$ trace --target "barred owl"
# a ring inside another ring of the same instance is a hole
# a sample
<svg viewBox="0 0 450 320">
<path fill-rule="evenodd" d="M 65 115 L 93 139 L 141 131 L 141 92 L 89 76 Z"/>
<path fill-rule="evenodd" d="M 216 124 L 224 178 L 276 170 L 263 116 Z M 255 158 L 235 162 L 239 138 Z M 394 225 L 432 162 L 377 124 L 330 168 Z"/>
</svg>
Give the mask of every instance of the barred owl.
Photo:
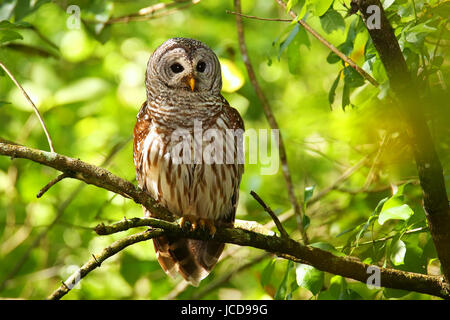
<svg viewBox="0 0 450 320">
<path fill-rule="evenodd" d="M 139 186 L 160 203 L 181 218 L 181 227 L 190 229 L 201 228 L 213 235 L 217 227 L 232 226 L 234 222 L 240 182 L 243 171 L 242 148 L 243 121 L 238 112 L 232 108 L 220 93 L 222 86 L 220 63 L 217 57 L 209 47 L 200 41 L 184 38 L 174 38 L 168 40 L 156 49 L 149 59 L 146 72 L 146 81 L 147 101 L 143 104 L 137 116 L 137 122 L 134 128 L 134 148 L 133 152 Z M 158 261 L 164 271 L 173 277 L 178 273 L 191 284 L 197 286 L 202 279 L 206 277 L 217 262 L 225 245 L 212 239 L 205 241 L 163 236 L 153 240 Z M 144 209 L 146 217 L 153 214 Z"/>
</svg>

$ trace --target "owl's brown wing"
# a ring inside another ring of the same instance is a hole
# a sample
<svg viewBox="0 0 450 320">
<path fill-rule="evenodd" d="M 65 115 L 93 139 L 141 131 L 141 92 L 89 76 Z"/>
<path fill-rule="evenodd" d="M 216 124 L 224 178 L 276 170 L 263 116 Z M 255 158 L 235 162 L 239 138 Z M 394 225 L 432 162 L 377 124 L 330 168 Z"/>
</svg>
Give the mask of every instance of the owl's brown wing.
<svg viewBox="0 0 450 320">
<path fill-rule="evenodd" d="M 231 200 L 232 204 L 233 211 L 230 213 L 229 218 L 227 222 L 233 224 L 235 219 L 235 215 L 237 207 L 239 196 L 239 188 L 241 180 L 242 175 L 244 172 L 244 166 L 243 162 L 236 165 L 236 174 L 234 184 L 234 192 Z M 224 103 L 224 112 L 226 116 L 229 120 L 230 129 L 237 130 L 242 130 L 242 134 L 244 132 L 245 128 L 243 120 L 241 116 L 237 110 L 229 105 L 227 101 L 223 97 Z M 243 137 L 242 142 L 236 141 L 236 148 L 243 147 Z"/>
</svg>

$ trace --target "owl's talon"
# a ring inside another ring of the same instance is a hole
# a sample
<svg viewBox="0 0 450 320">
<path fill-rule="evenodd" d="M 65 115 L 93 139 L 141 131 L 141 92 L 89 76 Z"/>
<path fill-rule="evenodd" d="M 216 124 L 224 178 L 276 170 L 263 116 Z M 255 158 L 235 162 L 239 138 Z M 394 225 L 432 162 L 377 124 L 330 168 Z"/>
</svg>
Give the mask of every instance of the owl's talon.
<svg viewBox="0 0 450 320">
<path fill-rule="evenodd" d="M 203 218 L 199 218 L 194 216 L 183 216 L 180 221 L 180 225 L 183 230 L 188 231 L 194 231 L 198 229 L 202 230 L 210 236 L 213 237 L 217 230 L 216 226 L 215 225 L 214 220 L 210 219 Z"/>
<path fill-rule="evenodd" d="M 182 229 L 186 231 L 190 231 L 192 227 L 192 223 L 190 218 L 186 216 L 185 216 L 181 218 L 180 225 Z"/>
<path fill-rule="evenodd" d="M 211 237 L 213 237 L 217 230 L 215 226 L 214 221 L 210 219 L 201 219 L 200 218 L 199 223 L 203 230 L 207 232 Z"/>
</svg>

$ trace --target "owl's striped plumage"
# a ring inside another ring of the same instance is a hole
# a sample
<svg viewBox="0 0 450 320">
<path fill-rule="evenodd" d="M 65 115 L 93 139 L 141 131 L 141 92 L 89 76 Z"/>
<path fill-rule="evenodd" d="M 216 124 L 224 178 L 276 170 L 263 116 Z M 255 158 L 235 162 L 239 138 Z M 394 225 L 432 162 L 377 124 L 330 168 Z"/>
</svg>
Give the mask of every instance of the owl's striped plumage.
<svg viewBox="0 0 450 320">
<path fill-rule="evenodd" d="M 187 219 L 195 225 L 205 223 L 212 230 L 216 226 L 231 226 L 234 222 L 240 182 L 243 171 L 243 162 L 237 157 L 242 155 L 242 144 L 243 122 L 237 111 L 231 107 L 221 95 L 221 77 L 219 61 L 213 52 L 204 44 L 193 39 L 175 38 L 167 41 L 155 50 L 148 63 L 146 78 L 147 100 L 140 109 L 134 131 L 134 158 L 139 186 L 174 214 Z M 207 276 L 216 263 L 225 245 L 213 240 L 204 241 L 188 239 L 174 239 L 164 236 L 153 240 L 158 260 L 165 272 L 172 276 L 178 273 L 191 284 L 196 285 Z M 178 148 L 180 144 L 179 132 L 190 135 L 192 143 L 189 148 L 191 160 L 180 163 Z M 194 156 L 195 152 L 203 152 L 212 147 L 216 149 L 214 155 L 223 155 L 220 161 L 203 158 Z M 201 133 L 212 132 L 214 137 L 205 135 L 200 140 L 196 138 L 200 124 Z M 227 139 L 230 133 L 236 135 L 231 139 Z M 151 216 L 151 211 L 144 214 Z"/>
</svg>

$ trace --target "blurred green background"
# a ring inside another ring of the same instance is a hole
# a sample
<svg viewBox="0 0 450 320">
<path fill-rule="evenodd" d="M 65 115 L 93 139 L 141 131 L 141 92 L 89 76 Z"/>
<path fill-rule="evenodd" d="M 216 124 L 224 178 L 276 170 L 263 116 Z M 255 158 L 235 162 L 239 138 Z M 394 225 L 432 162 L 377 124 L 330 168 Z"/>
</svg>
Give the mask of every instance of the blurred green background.
<svg viewBox="0 0 450 320">
<path fill-rule="evenodd" d="M 357 14 L 346 18 L 348 1 L 308 1 L 288 1 L 315 30 L 366 69 L 381 85 L 377 89 L 333 57 L 325 46 L 291 23 L 243 19 L 249 53 L 259 81 L 272 107 L 283 136 L 296 193 L 300 202 L 313 191 L 313 197 L 329 187 L 348 170 L 353 171 L 321 199 L 308 206 L 306 212 L 310 220 L 307 231 L 312 243 L 358 257 L 366 262 L 415 272 L 439 274 L 439 264 L 427 227 L 413 156 L 406 142 L 400 116 L 388 100 L 389 85 L 382 65 Z M 133 14 L 157 1 L 24 1 L 0 1 L 0 59 L 23 86 L 41 112 L 51 135 L 56 152 L 100 166 L 114 152 L 113 158 L 105 167 L 112 172 L 135 183 L 131 136 L 137 113 L 145 98 L 144 75 L 149 56 L 156 47 L 170 37 L 192 37 L 207 43 L 221 59 L 224 78 L 224 96 L 242 115 L 247 129 L 269 129 L 259 101 L 249 81 L 239 49 L 234 15 L 225 12 L 233 9 L 233 1 L 202 1 L 185 9 L 186 1 L 168 9 L 170 14 L 135 22 L 102 24 L 110 18 Z M 142 209 L 132 201 L 99 188 L 68 179 L 61 181 L 40 199 L 35 196 L 43 186 L 59 174 L 54 170 L 26 160 L 0 157 L 0 298 L 44 299 L 79 267 L 109 244 L 125 235 L 98 236 L 90 229 L 98 223 L 142 216 Z M 314 286 L 302 285 L 301 265 L 294 266 L 285 260 L 270 256 L 254 261 L 263 251 L 226 245 L 234 254 L 222 260 L 198 288 L 188 287 L 166 276 L 157 263 L 152 244 L 145 242 L 131 246 L 108 260 L 82 280 L 80 286 L 69 293 L 66 299 L 164 299 L 168 298 L 249 299 L 340 299 L 433 299 L 427 295 L 388 289 L 368 289 L 365 284 L 315 270 Z M 384 1 L 388 16 L 395 29 L 414 79 L 419 83 L 425 103 L 424 107 L 449 186 L 449 62 L 448 1 Z M 0 76 L 0 137 L 35 148 L 49 150 L 45 135 L 29 104 L 8 76 Z M 276 175 L 260 175 L 262 163 L 246 165 L 241 187 L 237 218 L 264 224 L 272 220 L 248 193 L 254 189 L 278 215 L 290 211 L 290 204 L 281 170 Z M 413 211 L 405 219 L 391 219 L 383 224 L 373 219 L 364 227 L 378 203 L 408 181 L 400 201 Z M 275 1 L 242 0 L 242 12 L 261 17 L 289 18 Z M 66 12 L 70 4 L 79 6 L 82 20 L 79 29 L 69 29 L 75 15 Z M 284 225 L 295 239 L 300 239 L 295 218 L 290 218 Z M 330 88 L 339 79 L 334 98 Z M 366 157 L 361 169 L 351 169 Z M 243 270 L 233 271 L 247 264 Z"/>
</svg>

